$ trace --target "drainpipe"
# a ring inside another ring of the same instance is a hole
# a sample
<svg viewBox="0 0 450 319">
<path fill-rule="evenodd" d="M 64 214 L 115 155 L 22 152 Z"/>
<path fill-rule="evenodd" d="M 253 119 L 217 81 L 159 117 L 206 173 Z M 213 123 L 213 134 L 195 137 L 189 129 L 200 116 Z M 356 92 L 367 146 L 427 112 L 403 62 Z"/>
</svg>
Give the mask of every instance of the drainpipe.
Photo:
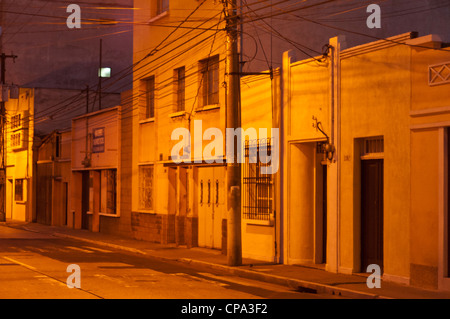
<svg viewBox="0 0 450 319">
<path fill-rule="evenodd" d="M 330 170 L 335 176 L 335 180 L 330 183 L 335 185 L 335 203 L 336 229 L 335 266 L 327 270 L 339 273 L 340 257 L 340 184 L 339 186 L 340 181 L 341 169 L 339 160 L 340 152 L 340 125 L 341 121 L 340 116 L 340 57 L 341 45 L 346 39 L 342 36 L 338 36 L 330 39 L 329 43 L 331 51 L 331 71 L 330 75 L 331 81 L 331 88 L 330 86 L 331 96 L 330 102 L 331 116 L 330 120 L 331 122 L 331 144 L 335 146 L 335 150 L 333 158 L 329 164 Z"/>
<path fill-rule="evenodd" d="M 285 245 L 285 241 L 290 239 L 284 234 L 287 229 L 285 215 L 287 211 L 285 199 L 285 193 L 288 192 L 285 175 L 285 168 L 287 164 L 287 153 L 286 151 L 287 147 L 286 134 L 289 134 L 285 130 L 285 112 L 290 106 L 290 67 L 291 63 L 295 58 L 293 50 L 290 50 L 283 53 L 282 64 L 280 75 L 280 104 L 279 119 L 280 155 L 279 168 L 280 184 L 279 225 L 279 263 L 285 263 L 288 255 L 287 249 L 289 245 Z"/>
</svg>

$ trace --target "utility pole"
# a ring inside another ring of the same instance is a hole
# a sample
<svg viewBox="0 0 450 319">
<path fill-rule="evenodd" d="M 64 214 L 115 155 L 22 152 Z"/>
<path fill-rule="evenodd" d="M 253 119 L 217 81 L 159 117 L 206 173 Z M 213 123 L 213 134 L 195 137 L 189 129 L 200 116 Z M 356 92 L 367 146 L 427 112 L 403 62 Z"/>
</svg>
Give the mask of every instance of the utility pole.
<svg viewBox="0 0 450 319">
<path fill-rule="evenodd" d="M 238 136 L 237 140 L 232 150 L 227 147 L 227 193 L 228 197 L 227 230 L 227 258 L 229 266 L 238 266 L 242 264 L 241 216 L 241 168 L 238 156 L 238 149 L 240 154 L 242 149 L 241 138 Z M 240 123 L 239 82 L 239 65 L 238 44 L 236 0 L 224 0 L 226 16 L 227 48 L 227 53 L 226 57 L 228 81 L 227 86 L 227 94 L 226 127 L 234 130 L 241 127 Z M 233 154 L 228 153 L 233 150 Z"/>
<path fill-rule="evenodd" d="M 1 198 L 2 198 L 0 210 L 0 222 L 6 221 L 6 145 L 5 141 L 6 127 L 6 113 L 5 102 L 2 96 L 2 100 L 0 104 L 0 110 L 1 120 L 0 118 L 1 130 L 0 142 L 1 150 L 1 163 L 0 172 Z M 17 56 L 13 55 L 7 55 L 3 52 L 0 56 L 1 62 L 1 79 L 2 91 L 4 86 L 6 83 L 6 59 L 12 58 L 14 62 Z"/>
<path fill-rule="evenodd" d="M 89 99 L 90 89 L 89 85 L 86 85 L 86 114 L 90 113 L 89 112 Z"/>
</svg>

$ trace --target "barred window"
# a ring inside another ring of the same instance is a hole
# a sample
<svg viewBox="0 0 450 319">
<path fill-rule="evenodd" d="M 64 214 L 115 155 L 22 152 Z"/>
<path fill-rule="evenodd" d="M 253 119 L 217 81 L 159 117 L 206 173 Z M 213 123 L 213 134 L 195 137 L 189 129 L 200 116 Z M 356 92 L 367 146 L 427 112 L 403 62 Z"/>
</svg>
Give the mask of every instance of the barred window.
<svg viewBox="0 0 450 319">
<path fill-rule="evenodd" d="M 383 137 L 370 137 L 372 138 L 368 138 L 364 139 L 364 144 L 363 155 L 377 154 L 384 153 L 384 141 Z"/>
<path fill-rule="evenodd" d="M 271 151 L 271 144 L 270 139 L 263 139 L 265 140 L 247 141 L 245 143 L 245 159 L 243 173 L 243 189 L 244 193 L 243 198 L 243 214 L 245 219 L 264 220 L 270 220 L 270 216 L 273 210 L 273 174 L 261 174 L 261 167 L 270 165 L 265 163 L 267 160 L 260 161 L 263 156 L 268 156 Z"/>
<path fill-rule="evenodd" d="M 117 185 L 117 171 L 115 170 L 105 170 L 106 179 L 107 183 L 106 206 L 106 213 L 109 214 L 116 214 L 116 203 L 117 191 L 116 193 Z"/>
<path fill-rule="evenodd" d="M 15 201 L 23 201 L 24 199 L 23 187 L 24 185 L 23 179 L 16 179 L 15 182 Z"/>
<path fill-rule="evenodd" d="M 21 114 L 18 114 L 11 117 L 11 129 L 14 130 L 19 128 L 23 125 L 22 124 Z"/>
<path fill-rule="evenodd" d="M 21 145 L 21 132 L 16 132 L 18 133 L 12 133 L 10 138 L 11 140 L 11 147 L 13 148 L 17 148 L 21 147 L 22 143 Z"/>
<path fill-rule="evenodd" d="M 139 209 L 146 210 L 153 210 L 153 176 L 154 174 L 153 169 L 153 165 L 144 165 L 139 167 Z"/>
</svg>

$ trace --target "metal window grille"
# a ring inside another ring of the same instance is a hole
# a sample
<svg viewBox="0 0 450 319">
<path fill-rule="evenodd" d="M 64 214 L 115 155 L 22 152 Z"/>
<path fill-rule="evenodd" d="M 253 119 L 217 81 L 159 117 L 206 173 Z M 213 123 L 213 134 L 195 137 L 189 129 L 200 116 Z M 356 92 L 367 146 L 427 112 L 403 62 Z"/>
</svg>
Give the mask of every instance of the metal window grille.
<svg viewBox="0 0 450 319">
<path fill-rule="evenodd" d="M 11 142 L 11 147 L 14 148 L 20 148 L 22 145 L 22 141 L 21 132 L 16 132 L 18 133 L 12 133 L 10 138 Z"/>
<path fill-rule="evenodd" d="M 245 159 L 243 173 L 243 214 L 245 219 L 264 220 L 269 220 L 273 209 L 273 179 L 272 174 L 261 174 L 261 167 L 270 165 L 263 162 L 268 162 L 265 160 L 261 162 L 261 156 L 270 156 L 271 150 L 271 143 L 270 138 L 266 140 L 246 141 L 245 144 Z"/>
<path fill-rule="evenodd" d="M 140 166 L 139 171 L 139 208 L 146 210 L 153 210 L 153 165 L 146 165 L 144 166 Z"/>
<path fill-rule="evenodd" d="M 15 182 L 15 201 L 23 201 L 23 179 L 16 179 Z"/>
<path fill-rule="evenodd" d="M 115 214 L 116 212 L 116 200 L 117 194 L 116 190 L 117 186 L 116 179 L 117 181 L 117 175 L 116 170 L 107 170 L 105 171 L 106 175 L 107 187 L 107 191 L 106 206 L 107 214 Z"/>
<path fill-rule="evenodd" d="M 383 137 L 374 137 L 372 138 L 367 138 L 364 140 L 364 144 L 363 155 L 378 154 L 384 153 L 384 141 Z"/>
<path fill-rule="evenodd" d="M 21 114 L 18 114 L 11 117 L 11 129 L 14 130 L 20 128 L 22 126 L 21 119 Z"/>
</svg>

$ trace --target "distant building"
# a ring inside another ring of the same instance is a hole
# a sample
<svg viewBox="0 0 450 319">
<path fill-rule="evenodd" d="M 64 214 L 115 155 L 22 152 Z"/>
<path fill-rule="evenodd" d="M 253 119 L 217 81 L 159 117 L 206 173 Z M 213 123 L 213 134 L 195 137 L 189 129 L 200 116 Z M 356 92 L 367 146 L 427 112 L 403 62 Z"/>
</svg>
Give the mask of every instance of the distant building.
<svg viewBox="0 0 450 319">
<path fill-rule="evenodd" d="M 36 196 L 35 200 L 36 212 L 34 220 L 39 223 L 56 226 L 63 226 L 68 225 L 68 221 L 70 202 L 71 158 L 71 131 L 55 131 L 48 135 L 35 147 L 36 159 L 35 167 L 36 185 Z"/>
<path fill-rule="evenodd" d="M 71 143 L 69 209 L 67 213 L 67 225 L 70 227 L 86 229 L 96 232 L 115 232 L 125 236 L 131 236 L 130 222 L 131 184 L 131 119 L 130 115 L 131 103 L 129 97 L 130 93 L 126 91 L 123 95 L 123 105 L 86 114 L 73 119 L 70 139 Z"/>
<path fill-rule="evenodd" d="M 32 221 L 34 210 L 33 204 L 35 199 L 34 187 L 35 179 L 33 166 L 34 124 L 34 89 L 20 89 L 18 99 L 9 99 L 5 104 L 7 119 L 7 124 L 5 137 L 6 145 L 6 196 L 5 200 L 6 210 L 6 218 L 21 221 Z"/>
</svg>

